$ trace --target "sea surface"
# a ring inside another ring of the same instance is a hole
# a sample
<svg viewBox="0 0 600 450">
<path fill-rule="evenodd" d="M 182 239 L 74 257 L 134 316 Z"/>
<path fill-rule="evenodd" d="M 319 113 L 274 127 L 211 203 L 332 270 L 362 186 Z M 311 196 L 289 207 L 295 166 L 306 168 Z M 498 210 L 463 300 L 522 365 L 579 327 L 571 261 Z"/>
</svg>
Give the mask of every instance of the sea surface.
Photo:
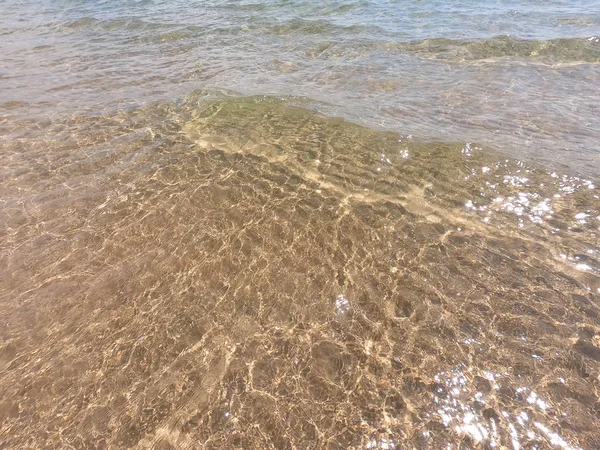
<svg viewBox="0 0 600 450">
<path fill-rule="evenodd" d="M 166 1 L 0 0 L 0 448 L 15 449 L 514 449 L 600 449 L 600 2 L 596 0 L 399 1 L 367 0 Z"/>
</svg>

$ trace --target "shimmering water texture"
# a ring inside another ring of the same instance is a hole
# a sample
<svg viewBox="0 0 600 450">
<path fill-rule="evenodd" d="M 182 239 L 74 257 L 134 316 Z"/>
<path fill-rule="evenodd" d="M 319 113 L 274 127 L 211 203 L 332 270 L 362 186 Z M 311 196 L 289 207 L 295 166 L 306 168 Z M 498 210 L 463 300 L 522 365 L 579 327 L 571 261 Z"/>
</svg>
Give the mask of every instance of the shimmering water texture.
<svg viewBox="0 0 600 450">
<path fill-rule="evenodd" d="M 476 144 L 422 143 L 411 137 L 369 129 L 290 105 L 291 100 L 262 97 L 220 99 L 207 92 L 196 92 L 181 100 L 100 116 L 82 114 L 59 120 L 25 121 L 15 118 L 2 121 L 0 302 L 1 364 L 0 444 L 5 448 L 131 448 L 582 449 L 600 449 L 600 320 L 599 190 L 594 181 L 565 175 L 501 156 Z"/>
</svg>

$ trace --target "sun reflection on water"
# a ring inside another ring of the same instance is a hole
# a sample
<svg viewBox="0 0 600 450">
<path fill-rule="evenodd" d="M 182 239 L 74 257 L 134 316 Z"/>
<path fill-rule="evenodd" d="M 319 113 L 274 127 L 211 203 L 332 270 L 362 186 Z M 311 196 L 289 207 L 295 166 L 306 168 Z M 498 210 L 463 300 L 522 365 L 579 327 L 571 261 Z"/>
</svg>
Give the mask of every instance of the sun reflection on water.
<svg viewBox="0 0 600 450">
<path fill-rule="evenodd" d="M 581 199 L 590 195 L 596 199 L 600 197 L 595 192 L 596 186 L 593 181 L 576 176 L 560 175 L 555 172 L 541 172 L 529 168 L 523 163 L 506 160 L 470 169 L 470 173 L 464 180 L 473 183 L 478 195 L 466 198 L 463 204 L 465 209 L 471 214 L 478 215 L 482 223 L 502 228 L 507 218 L 512 218 L 518 227 L 534 233 L 567 236 L 587 230 L 593 233 L 600 229 L 600 218 L 599 211 L 584 204 Z M 572 255 L 561 254 L 559 259 L 571 263 L 572 267 L 579 271 L 595 273 L 600 272 L 595 249 L 591 248 Z M 461 153 L 467 157 L 472 156 L 474 148 L 471 144 L 466 144 Z"/>
<path fill-rule="evenodd" d="M 441 420 L 445 427 L 452 429 L 461 435 L 467 436 L 477 444 L 486 445 L 492 448 L 502 448 L 504 442 L 509 441 L 514 450 L 525 448 L 542 448 L 546 445 L 567 450 L 575 450 L 581 448 L 568 442 L 548 424 L 543 421 L 551 410 L 551 405 L 530 387 L 522 386 L 514 390 L 514 399 L 521 402 L 521 407 L 510 412 L 497 405 L 497 394 L 509 375 L 484 371 L 478 375 L 487 380 L 491 388 L 489 392 L 484 392 L 474 389 L 473 382 L 474 374 L 458 366 L 454 370 L 440 372 L 434 377 L 437 387 L 432 394 L 432 399 L 437 407 L 435 413 Z M 508 435 L 501 433 L 501 429 L 508 430 Z"/>
</svg>

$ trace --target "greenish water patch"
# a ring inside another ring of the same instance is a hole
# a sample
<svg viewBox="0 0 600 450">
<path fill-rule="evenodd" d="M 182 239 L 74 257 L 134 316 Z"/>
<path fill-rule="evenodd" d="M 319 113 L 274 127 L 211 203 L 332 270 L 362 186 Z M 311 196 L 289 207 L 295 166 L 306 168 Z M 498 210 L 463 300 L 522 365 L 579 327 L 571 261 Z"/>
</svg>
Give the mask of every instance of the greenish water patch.
<svg viewBox="0 0 600 450">
<path fill-rule="evenodd" d="M 431 55 L 432 58 L 473 60 L 503 58 L 527 58 L 547 60 L 554 62 L 581 62 L 596 63 L 600 62 L 600 38 L 596 37 L 569 39 L 557 39 L 545 41 L 516 39 L 506 36 L 501 36 L 496 38 L 473 41 L 464 41 L 445 39 L 427 39 L 419 42 L 403 43 L 390 43 L 388 48 L 398 51 L 407 51 L 419 54 Z"/>
</svg>

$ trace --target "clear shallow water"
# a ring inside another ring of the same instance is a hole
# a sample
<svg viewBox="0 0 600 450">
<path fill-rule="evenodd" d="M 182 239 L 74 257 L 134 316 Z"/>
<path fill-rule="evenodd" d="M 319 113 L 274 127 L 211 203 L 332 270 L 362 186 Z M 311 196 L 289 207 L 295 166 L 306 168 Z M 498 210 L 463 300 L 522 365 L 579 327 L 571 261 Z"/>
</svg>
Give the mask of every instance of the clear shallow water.
<svg viewBox="0 0 600 450">
<path fill-rule="evenodd" d="M 254 2 L 29 3 L 3 2 L 0 78 L 0 333 L 1 443 L 8 448 L 600 448 L 600 306 L 598 128 L 599 7 L 592 2 L 499 2 L 491 6 L 437 2 Z"/>
<path fill-rule="evenodd" d="M 316 110 L 374 127 L 437 140 L 480 141 L 517 157 L 565 165 L 588 176 L 599 163 L 597 145 L 600 138 L 599 108 L 600 6 L 595 0 L 571 2 L 501 1 L 489 5 L 471 1 L 449 2 L 350 1 L 346 2 L 230 2 L 224 1 L 186 2 L 4 2 L 7 13 L 3 21 L 0 100 L 24 103 L 24 111 L 52 106 L 49 111 L 96 110 L 177 98 L 195 89 L 223 89 L 246 95 L 298 95 L 312 99 Z"/>
</svg>

